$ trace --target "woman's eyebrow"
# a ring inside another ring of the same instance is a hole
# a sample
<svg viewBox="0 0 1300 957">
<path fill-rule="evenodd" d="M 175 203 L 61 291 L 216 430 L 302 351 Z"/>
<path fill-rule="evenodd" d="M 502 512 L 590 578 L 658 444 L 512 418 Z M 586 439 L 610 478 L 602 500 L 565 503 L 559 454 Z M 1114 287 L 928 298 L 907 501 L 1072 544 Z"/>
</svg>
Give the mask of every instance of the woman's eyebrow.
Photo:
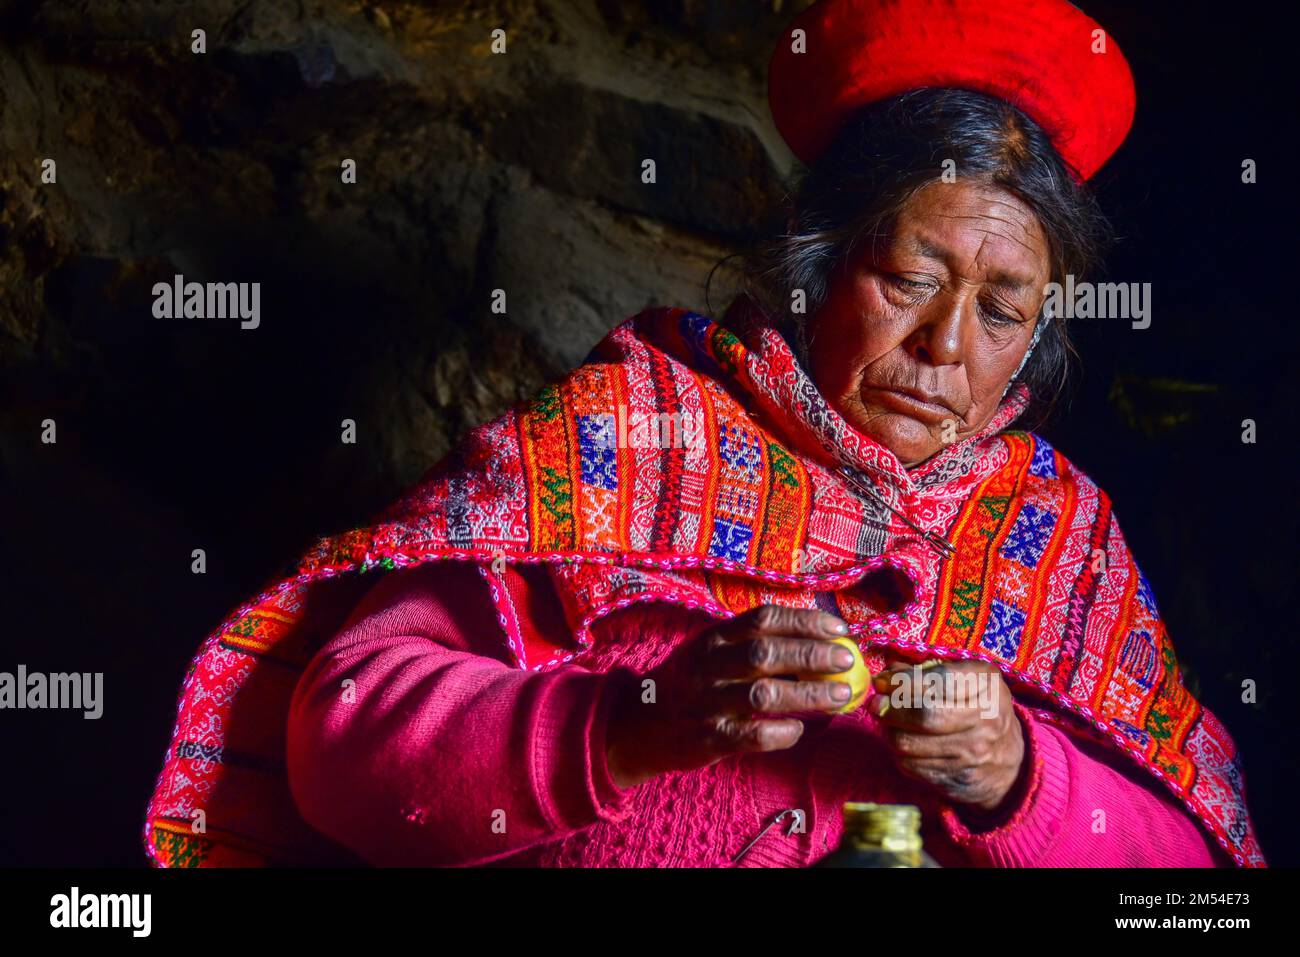
<svg viewBox="0 0 1300 957">
<path fill-rule="evenodd" d="M 987 277 L 988 283 L 1017 292 L 1029 287 L 1033 282 L 1032 277 L 997 269 L 990 271 Z M 923 257 L 936 260 L 948 264 L 952 258 L 951 252 L 941 245 L 923 236 L 916 236 L 910 241 L 914 251 Z"/>
</svg>

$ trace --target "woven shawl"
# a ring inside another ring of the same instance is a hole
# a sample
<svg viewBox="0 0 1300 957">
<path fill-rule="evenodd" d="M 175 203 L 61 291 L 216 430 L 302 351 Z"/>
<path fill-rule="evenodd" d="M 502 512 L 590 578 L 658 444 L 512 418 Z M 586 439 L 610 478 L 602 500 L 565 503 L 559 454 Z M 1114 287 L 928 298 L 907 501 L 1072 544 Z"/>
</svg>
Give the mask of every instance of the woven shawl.
<svg viewBox="0 0 1300 957">
<path fill-rule="evenodd" d="M 1248 816 L 1240 757 L 1225 727 L 1187 691 L 1148 582 L 1133 561 L 1104 492 L 1038 436 L 1008 429 L 1027 403 L 1022 387 L 1008 393 L 989 425 L 913 469 L 851 426 L 825 401 L 775 328 L 751 318 L 724 324 L 683 309 L 651 308 L 623 322 L 596 347 L 585 363 L 526 403 L 475 430 L 371 525 L 321 540 L 289 572 L 239 608 L 203 642 L 184 679 L 171 741 L 147 812 L 144 840 L 151 861 L 162 867 L 330 862 L 338 850 L 301 820 L 289 792 L 284 763 L 286 715 L 295 683 L 315 649 L 336 632 L 375 573 L 441 559 L 474 561 L 497 607 L 503 655 L 521 669 L 543 671 L 580 663 L 598 618 L 636 601 L 674 601 L 723 619 L 764 603 L 824 608 L 843 616 L 863 648 L 988 661 L 999 667 L 1016 695 L 1033 700 L 1054 723 L 1103 743 L 1156 776 L 1242 867 L 1265 864 Z M 561 648 L 546 644 L 520 622 L 502 578 L 518 562 L 545 562 L 560 595 L 574 641 Z M 950 542 L 951 555 L 926 536 Z"/>
</svg>

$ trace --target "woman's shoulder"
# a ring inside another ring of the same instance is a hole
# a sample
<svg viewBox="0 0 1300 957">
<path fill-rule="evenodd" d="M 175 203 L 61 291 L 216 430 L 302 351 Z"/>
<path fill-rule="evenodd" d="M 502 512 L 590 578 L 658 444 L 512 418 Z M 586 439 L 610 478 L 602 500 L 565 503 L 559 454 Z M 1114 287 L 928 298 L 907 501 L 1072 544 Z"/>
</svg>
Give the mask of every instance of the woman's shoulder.
<svg viewBox="0 0 1300 957">
<path fill-rule="evenodd" d="M 1100 490 L 1098 484 L 1079 466 L 1037 432 L 1021 430 L 1007 430 L 1001 435 L 1008 442 L 1019 445 L 1023 448 L 1021 466 L 1029 476 L 1049 482 L 1085 487 L 1095 493 Z"/>
<path fill-rule="evenodd" d="M 1020 485 L 1022 495 L 1041 512 L 1045 508 L 1058 514 L 1068 511 L 1072 513 L 1071 523 L 1080 528 L 1104 529 L 1110 548 L 1127 554 L 1128 542 L 1122 530 L 1110 495 L 1080 467 L 1036 432 L 1023 431 L 1002 433 L 1012 442 L 1021 444 L 1020 465 L 1025 481 Z M 1140 579 L 1144 596 L 1150 592 L 1144 577 Z"/>
</svg>

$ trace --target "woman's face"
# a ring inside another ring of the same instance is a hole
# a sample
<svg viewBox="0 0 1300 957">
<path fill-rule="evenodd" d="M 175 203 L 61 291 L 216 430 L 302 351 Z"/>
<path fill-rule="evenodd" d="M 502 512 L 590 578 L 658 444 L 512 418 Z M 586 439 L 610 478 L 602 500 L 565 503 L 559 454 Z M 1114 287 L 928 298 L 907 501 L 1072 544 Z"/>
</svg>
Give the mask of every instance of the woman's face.
<svg viewBox="0 0 1300 957">
<path fill-rule="evenodd" d="M 811 378 L 851 426 L 884 444 L 907 466 L 919 464 L 947 445 L 979 430 L 990 420 L 1029 345 L 1051 272 L 1047 240 L 1031 210 L 1015 196 L 996 187 L 961 181 L 929 184 L 911 198 L 876 251 L 855 252 L 833 279 L 825 305 L 809 319 L 808 347 Z"/>
</svg>

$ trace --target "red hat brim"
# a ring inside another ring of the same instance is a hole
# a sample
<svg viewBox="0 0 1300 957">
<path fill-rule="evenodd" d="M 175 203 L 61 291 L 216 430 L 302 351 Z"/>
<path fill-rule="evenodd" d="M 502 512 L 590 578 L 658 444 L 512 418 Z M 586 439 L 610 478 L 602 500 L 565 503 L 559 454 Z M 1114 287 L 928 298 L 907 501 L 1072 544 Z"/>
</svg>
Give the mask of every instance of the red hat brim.
<svg viewBox="0 0 1300 957">
<path fill-rule="evenodd" d="M 807 165 L 814 162 L 854 111 L 872 102 L 920 87 L 952 87 L 994 95 L 1020 108 L 1043 128 L 1077 180 L 1088 180 L 1120 146 L 1132 124 L 1137 100 L 1131 70 L 1114 39 L 1104 34 L 1104 52 L 1095 52 L 1100 24 L 1063 0 L 821 0 L 792 21 L 770 60 L 768 75 L 769 100 L 775 124 L 792 151 Z M 805 53 L 794 52 L 794 30 L 804 29 Z"/>
</svg>

